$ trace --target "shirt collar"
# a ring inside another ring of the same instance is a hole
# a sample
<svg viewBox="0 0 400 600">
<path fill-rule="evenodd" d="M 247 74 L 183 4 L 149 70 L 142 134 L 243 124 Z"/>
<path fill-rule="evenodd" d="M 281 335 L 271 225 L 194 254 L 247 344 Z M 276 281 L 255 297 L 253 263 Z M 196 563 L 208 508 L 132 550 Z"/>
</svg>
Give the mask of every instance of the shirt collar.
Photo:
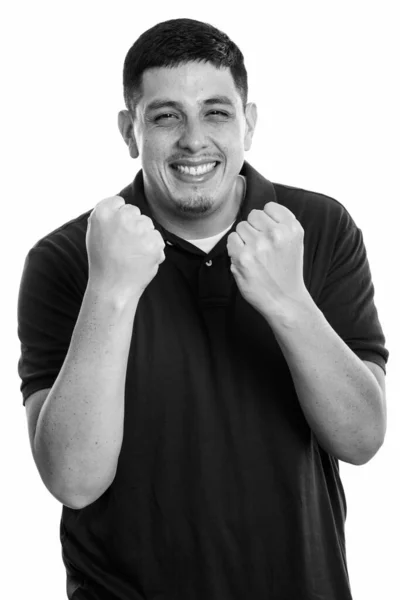
<svg viewBox="0 0 400 600">
<path fill-rule="evenodd" d="M 275 190 L 273 184 L 263 176 L 246 161 L 244 161 L 240 174 L 245 176 L 247 185 L 245 198 L 242 203 L 232 228 L 234 230 L 239 221 L 246 220 L 251 210 L 256 209 L 262 210 L 266 203 L 270 201 L 277 202 Z M 204 252 L 183 239 L 168 231 L 157 222 L 153 216 L 151 210 L 144 193 L 143 174 L 141 169 L 136 175 L 132 183 L 123 189 L 119 194 L 127 203 L 137 205 L 142 214 L 151 218 L 155 227 L 160 233 L 166 243 L 179 245 L 185 249 L 199 255 L 204 255 Z M 228 231 L 222 239 L 230 233 Z"/>
</svg>

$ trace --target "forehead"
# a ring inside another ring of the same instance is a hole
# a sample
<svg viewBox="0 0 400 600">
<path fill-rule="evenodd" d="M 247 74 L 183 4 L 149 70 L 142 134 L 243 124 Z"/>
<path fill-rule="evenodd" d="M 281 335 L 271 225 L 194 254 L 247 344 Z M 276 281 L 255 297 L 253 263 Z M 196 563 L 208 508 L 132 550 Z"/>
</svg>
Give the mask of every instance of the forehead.
<svg viewBox="0 0 400 600">
<path fill-rule="evenodd" d="M 228 96 L 234 105 L 242 102 L 229 68 L 217 68 L 210 63 L 190 62 L 176 67 L 165 67 L 148 69 L 143 73 L 142 84 L 142 97 L 140 102 L 145 106 L 158 98 L 168 98 L 173 101 L 200 103 L 210 97 L 221 96 Z"/>
</svg>

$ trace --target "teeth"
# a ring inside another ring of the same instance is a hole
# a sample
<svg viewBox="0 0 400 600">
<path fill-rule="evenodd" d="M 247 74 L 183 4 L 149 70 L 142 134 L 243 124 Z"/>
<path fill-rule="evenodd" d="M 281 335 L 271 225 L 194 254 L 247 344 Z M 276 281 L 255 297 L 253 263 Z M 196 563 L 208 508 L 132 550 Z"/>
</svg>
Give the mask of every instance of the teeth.
<svg viewBox="0 0 400 600">
<path fill-rule="evenodd" d="M 197 176 L 204 174 L 211 171 L 216 165 L 218 163 L 214 162 L 211 162 L 213 163 L 204 164 L 197 167 L 189 167 L 181 165 L 176 165 L 176 169 L 181 173 L 190 175 Z"/>
</svg>

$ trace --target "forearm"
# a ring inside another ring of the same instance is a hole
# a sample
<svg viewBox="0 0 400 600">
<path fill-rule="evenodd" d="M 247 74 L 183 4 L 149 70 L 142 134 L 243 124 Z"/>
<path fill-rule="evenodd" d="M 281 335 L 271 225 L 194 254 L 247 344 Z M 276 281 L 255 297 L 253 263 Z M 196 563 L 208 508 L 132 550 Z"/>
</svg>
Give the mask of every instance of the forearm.
<svg viewBox="0 0 400 600">
<path fill-rule="evenodd" d="M 289 367 L 303 412 L 320 445 L 327 451 L 341 460 L 355 464 L 362 464 L 371 458 L 382 444 L 385 432 L 382 392 L 374 376 L 364 364 L 337 334 L 327 321 L 310 296 L 309 301 L 290 309 L 285 316 L 273 319 L 268 319 Z"/>
<path fill-rule="evenodd" d="M 81 308 L 71 340 L 69 350 L 59 375 L 43 405 L 38 419 L 34 441 L 34 456 L 44 483 L 55 496 L 68 505 L 86 505 L 99 497 L 111 483 L 114 478 L 123 437 L 124 401 L 126 370 L 133 325 L 138 301 L 134 296 L 128 301 L 119 301 L 105 289 L 89 284 L 83 299 Z"/>
</svg>

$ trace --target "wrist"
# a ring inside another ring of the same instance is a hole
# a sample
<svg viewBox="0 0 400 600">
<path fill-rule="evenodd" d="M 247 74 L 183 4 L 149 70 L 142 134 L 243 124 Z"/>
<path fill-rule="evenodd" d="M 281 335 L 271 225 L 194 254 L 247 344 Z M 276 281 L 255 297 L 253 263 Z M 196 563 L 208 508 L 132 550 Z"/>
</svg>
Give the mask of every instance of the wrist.
<svg viewBox="0 0 400 600">
<path fill-rule="evenodd" d="M 103 301 L 117 309 L 122 310 L 131 307 L 137 308 L 136 307 L 144 290 L 139 290 L 131 286 L 116 285 L 104 280 L 91 277 L 89 277 L 85 295 L 90 295 L 94 299 Z"/>
<path fill-rule="evenodd" d="M 300 297 L 287 298 L 272 308 L 268 306 L 268 309 L 263 310 L 262 314 L 272 328 L 293 329 L 297 327 L 308 320 L 311 316 L 321 312 L 314 301 L 307 289 L 304 292 Z"/>
</svg>

